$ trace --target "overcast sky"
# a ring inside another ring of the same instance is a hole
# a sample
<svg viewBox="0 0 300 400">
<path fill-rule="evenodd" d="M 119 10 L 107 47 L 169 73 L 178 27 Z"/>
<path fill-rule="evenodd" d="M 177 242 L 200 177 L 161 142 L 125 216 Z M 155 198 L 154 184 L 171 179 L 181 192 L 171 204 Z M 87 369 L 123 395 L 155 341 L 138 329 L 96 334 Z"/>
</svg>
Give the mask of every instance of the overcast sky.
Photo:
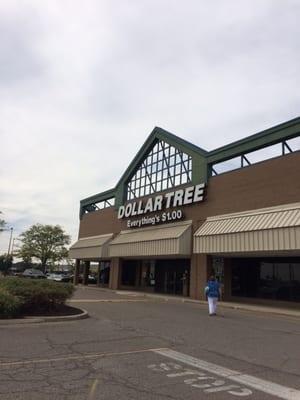
<svg viewBox="0 0 300 400">
<path fill-rule="evenodd" d="M 0 183 L 0 210 L 16 236 L 35 223 L 60 224 L 76 241 L 79 223 L 79 200 L 113 187 L 154 127 L 159 126 L 207 150 L 211 150 L 298 116 L 300 103 L 300 4 L 299 0 L 187 0 L 183 2 L 172 0 L 81 0 L 0 0 L 0 132 L 1 154 Z M 8 250 L 9 232 L 0 233 L 0 255 Z"/>
</svg>

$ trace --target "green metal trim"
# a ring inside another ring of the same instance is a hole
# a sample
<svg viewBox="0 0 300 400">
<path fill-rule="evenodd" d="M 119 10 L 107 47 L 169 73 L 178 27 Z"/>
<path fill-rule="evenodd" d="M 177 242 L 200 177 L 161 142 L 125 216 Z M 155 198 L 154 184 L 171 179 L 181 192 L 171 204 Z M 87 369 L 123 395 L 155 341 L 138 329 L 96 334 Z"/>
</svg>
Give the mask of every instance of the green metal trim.
<svg viewBox="0 0 300 400">
<path fill-rule="evenodd" d="M 115 194 L 116 192 L 115 188 L 114 188 L 98 194 L 91 196 L 80 201 L 80 208 L 79 215 L 80 219 L 81 219 L 84 213 L 84 207 L 103 201 L 108 200 L 112 198 L 115 198 Z"/>
<path fill-rule="evenodd" d="M 195 185 L 199 183 L 207 183 L 208 179 L 208 166 L 206 158 L 197 156 L 194 156 L 192 160 L 192 184 Z"/>
<path fill-rule="evenodd" d="M 107 200 L 111 198 L 115 197 L 115 188 L 97 194 L 81 200 L 80 203 L 83 206 L 102 201 Z"/>
<path fill-rule="evenodd" d="M 244 139 L 240 140 L 219 148 L 208 153 L 207 161 L 209 164 L 214 163 L 222 162 L 240 155 L 242 155 L 282 142 L 280 141 L 291 139 L 300 135 L 300 117 L 294 119 L 250 136 Z"/>
<path fill-rule="evenodd" d="M 115 207 L 117 208 L 124 204 L 125 200 L 125 187 L 124 183 L 119 183 L 116 189 L 115 202 Z"/>
<path fill-rule="evenodd" d="M 157 127 L 155 127 L 153 131 L 159 139 L 164 140 L 176 147 L 187 153 L 191 151 L 203 156 L 205 156 L 209 153 L 207 151 L 171 133 L 161 128 Z"/>
</svg>

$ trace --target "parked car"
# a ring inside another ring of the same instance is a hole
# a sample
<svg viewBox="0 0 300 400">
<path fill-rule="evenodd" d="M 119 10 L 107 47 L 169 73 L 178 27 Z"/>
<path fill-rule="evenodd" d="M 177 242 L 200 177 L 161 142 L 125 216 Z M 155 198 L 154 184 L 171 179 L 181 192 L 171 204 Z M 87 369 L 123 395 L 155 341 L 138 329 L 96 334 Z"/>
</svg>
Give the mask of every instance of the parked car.
<svg viewBox="0 0 300 400">
<path fill-rule="evenodd" d="M 69 274 L 65 273 L 61 271 L 56 271 L 47 274 L 47 279 L 59 282 L 69 282 L 72 280 L 72 276 Z"/>
<path fill-rule="evenodd" d="M 88 283 L 92 283 L 96 284 L 97 283 L 97 279 L 95 275 L 89 274 L 88 277 Z"/>
<path fill-rule="evenodd" d="M 88 283 L 92 284 L 96 284 L 97 283 L 97 279 L 95 275 L 91 274 L 89 274 L 88 277 Z M 83 283 L 83 274 L 80 274 L 78 278 L 78 283 Z"/>
<path fill-rule="evenodd" d="M 46 279 L 46 278 L 45 274 L 41 271 L 37 269 L 27 269 L 23 272 L 22 276 L 25 278 L 38 279 Z"/>
</svg>

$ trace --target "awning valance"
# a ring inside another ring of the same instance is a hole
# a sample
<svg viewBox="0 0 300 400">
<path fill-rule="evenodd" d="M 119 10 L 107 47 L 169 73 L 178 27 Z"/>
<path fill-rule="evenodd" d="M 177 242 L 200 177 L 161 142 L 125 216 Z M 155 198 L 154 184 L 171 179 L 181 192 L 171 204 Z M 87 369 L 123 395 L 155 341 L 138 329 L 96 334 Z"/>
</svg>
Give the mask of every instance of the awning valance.
<svg viewBox="0 0 300 400">
<path fill-rule="evenodd" d="M 295 203 L 276 207 L 247 211 L 245 212 L 209 217 L 194 235 L 194 253 L 227 253 L 279 251 L 300 250 L 300 203 Z"/>
<path fill-rule="evenodd" d="M 144 256 L 189 255 L 191 254 L 191 221 L 184 221 L 186 222 L 175 223 L 171 223 L 167 225 L 156 226 L 149 228 L 121 231 L 119 235 L 112 240 L 109 245 L 109 255 L 112 257 L 124 257 L 129 256 L 133 257 Z"/>
<path fill-rule="evenodd" d="M 70 247 L 69 252 L 69 257 L 73 259 L 84 259 L 88 260 L 104 258 L 108 257 L 108 242 L 112 239 L 113 235 L 112 233 L 108 234 L 81 238 Z"/>
</svg>

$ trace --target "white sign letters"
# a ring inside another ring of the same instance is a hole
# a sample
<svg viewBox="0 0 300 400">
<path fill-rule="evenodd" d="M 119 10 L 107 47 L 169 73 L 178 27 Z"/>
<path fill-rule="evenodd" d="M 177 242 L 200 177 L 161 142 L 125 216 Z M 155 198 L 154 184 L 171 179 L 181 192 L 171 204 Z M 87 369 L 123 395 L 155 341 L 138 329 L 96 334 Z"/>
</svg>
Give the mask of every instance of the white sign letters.
<svg viewBox="0 0 300 400">
<path fill-rule="evenodd" d="M 203 183 L 197 185 L 188 187 L 174 191 L 148 198 L 148 199 L 128 203 L 119 207 L 118 212 L 118 219 L 142 216 L 149 213 L 158 212 L 166 209 L 179 207 L 203 201 L 205 184 Z M 178 219 L 182 218 L 182 212 L 179 213 L 173 216 L 172 212 L 166 212 L 157 221 L 157 215 L 152 218 L 144 217 L 138 225 L 154 224 L 160 222 L 165 222 L 171 219 Z M 151 219 L 151 222 L 147 221 Z"/>
</svg>

